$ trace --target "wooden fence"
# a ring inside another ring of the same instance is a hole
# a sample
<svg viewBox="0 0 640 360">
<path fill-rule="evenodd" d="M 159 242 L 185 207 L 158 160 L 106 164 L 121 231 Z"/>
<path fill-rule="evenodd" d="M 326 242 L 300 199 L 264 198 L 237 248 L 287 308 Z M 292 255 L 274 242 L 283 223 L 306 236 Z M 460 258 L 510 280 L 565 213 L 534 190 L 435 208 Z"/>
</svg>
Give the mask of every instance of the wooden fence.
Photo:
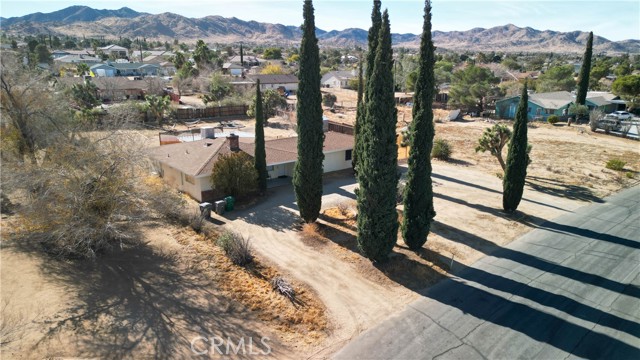
<svg viewBox="0 0 640 360">
<path fill-rule="evenodd" d="M 350 135 L 354 135 L 354 127 L 351 125 L 346 124 L 342 123 L 332 122 L 334 121 L 328 121 L 328 130 L 330 131 L 342 133 Z"/>
<path fill-rule="evenodd" d="M 198 108 L 176 109 L 175 116 L 177 120 L 207 119 L 219 117 L 238 116 L 246 117 L 246 113 L 249 107 L 245 105 L 241 105 L 239 106 L 226 106 L 216 107 Z"/>
</svg>

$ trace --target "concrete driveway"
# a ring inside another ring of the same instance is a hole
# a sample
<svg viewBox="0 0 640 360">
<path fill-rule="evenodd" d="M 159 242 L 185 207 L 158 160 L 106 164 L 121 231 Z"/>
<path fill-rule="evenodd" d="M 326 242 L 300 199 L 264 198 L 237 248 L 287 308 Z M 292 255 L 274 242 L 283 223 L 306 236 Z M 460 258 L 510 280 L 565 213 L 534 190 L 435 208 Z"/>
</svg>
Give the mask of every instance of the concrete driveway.
<svg viewBox="0 0 640 360">
<path fill-rule="evenodd" d="M 335 359 L 558 359 L 576 358 L 599 359 L 640 359 L 640 187 L 636 186 L 606 199 L 604 203 L 584 207 L 545 223 L 535 230 L 468 267 L 458 263 L 456 276 L 444 281 L 422 293 L 422 297 L 374 328 L 366 331 L 336 354 Z"/>
</svg>

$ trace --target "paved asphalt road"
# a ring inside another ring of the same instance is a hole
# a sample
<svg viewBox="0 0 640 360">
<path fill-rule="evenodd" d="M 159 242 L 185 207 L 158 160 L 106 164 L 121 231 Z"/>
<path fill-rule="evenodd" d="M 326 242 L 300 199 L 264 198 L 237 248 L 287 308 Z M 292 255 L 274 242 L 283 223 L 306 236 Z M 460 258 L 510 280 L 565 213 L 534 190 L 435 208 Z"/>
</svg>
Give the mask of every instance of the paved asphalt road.
<svg viewBox="0 0 640 360">
<path fill-rule="evenodd" d="M 604 359 L 640 359 L 640 185 L 606 199 L 605 203 L 588 206 L 548 222 L 504 248 L 498 250 L 469 267 L 454 263 L 455 277 L 441 282 L 424 292 L 424 296 L 378 326 L 363 333 L 335 355 L 336 359 L 563 359 L 571 358 Z"/>
</svg>

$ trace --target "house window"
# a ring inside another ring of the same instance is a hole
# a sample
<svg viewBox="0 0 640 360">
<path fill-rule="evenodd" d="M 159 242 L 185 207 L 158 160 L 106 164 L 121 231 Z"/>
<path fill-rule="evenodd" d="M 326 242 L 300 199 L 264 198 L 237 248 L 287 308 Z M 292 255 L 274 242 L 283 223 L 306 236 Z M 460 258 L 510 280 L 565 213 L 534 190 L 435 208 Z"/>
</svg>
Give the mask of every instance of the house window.
<svg viewBox="0 0 640 360">
<path fill-rule="evenodd" d="M 352 160 L 352 149 L 350 149 L 345 151 L 345 161 L 347 161 Z"/>
<path fill-rule="evenodd" d="M 271 166 L 267 166 L 266 169 L 268 171 L 272 171 L 274 170 L 274 166 L 273 165 Z"/>
<path fill-rule="evenodd" d="M 185 173 L 184 177 L 186 182 L 190 183 L 191 184 L 195 184 L 195 178 L 193 176 L 187 175 Z"/>
</svg>

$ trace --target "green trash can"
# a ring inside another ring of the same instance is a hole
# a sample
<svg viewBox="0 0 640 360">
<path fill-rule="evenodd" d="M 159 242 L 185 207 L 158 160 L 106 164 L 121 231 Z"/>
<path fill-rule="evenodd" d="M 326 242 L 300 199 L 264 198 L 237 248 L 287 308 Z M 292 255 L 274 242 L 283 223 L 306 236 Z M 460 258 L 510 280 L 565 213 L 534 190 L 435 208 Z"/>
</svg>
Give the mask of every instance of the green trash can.
<svg viewBox="0 0 640 360">
<path fill-rule="evenodd" d="M 232 211 L 234 208 L 235 202 L 235 198 L 231 196 L 227 196 L 229 197 L 225 197 L 226 205 L 225 210 L 228 211 Z"/>
</svg>

